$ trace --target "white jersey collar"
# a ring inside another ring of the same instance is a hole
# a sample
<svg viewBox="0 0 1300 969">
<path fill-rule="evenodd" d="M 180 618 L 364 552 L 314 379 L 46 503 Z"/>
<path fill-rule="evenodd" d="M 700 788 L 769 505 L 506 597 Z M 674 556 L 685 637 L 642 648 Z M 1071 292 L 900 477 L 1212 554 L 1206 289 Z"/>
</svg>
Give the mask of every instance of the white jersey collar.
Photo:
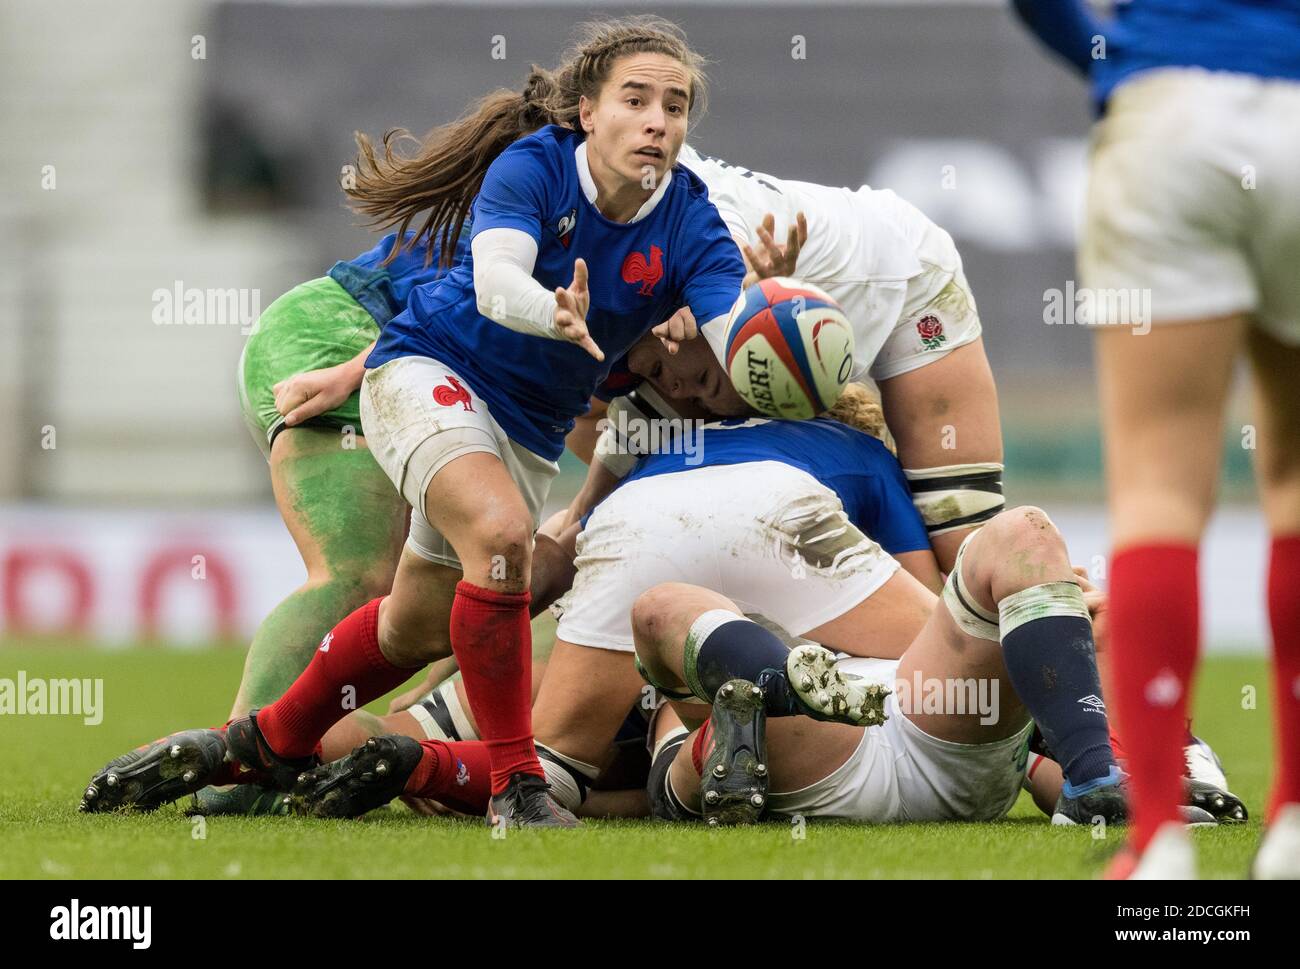
<svg viewBox="0 0 1300 969">
<path fill-rule="evenodd" d="M 595 206 L 597 198 L 597 187 L 591 174 L 587 153 L 587 144 L 584 139 L 575 149 L 575 160 L 579 182 L 585 197 Z M 654 193 L 641 207 L 628 224 L 638 222 L 650 214 L 662 199 L 673 177 L 673 173 L 670 168 Z"/>
</svg>

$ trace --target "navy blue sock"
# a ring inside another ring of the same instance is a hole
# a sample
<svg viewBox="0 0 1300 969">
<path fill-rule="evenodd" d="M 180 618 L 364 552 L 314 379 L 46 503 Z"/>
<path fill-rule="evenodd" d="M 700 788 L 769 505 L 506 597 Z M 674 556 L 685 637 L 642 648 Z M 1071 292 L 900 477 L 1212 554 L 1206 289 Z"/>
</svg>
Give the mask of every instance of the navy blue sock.
<svg viewBox="0 0 1300 969">
<path fill-rule="evenodd" d="M 687 642 L 684 659 L 686 683 L 697 696 L 710 701 L 725 682 L 738 677 L 755 683 L 764 691 L 766 712 L 771 716 L 793 715 L 796 711 L 785 675 L 785 666 L 789 650 L 776 634 L 753 621 L 738 618 L 732 622 L 726 622 L 716 628 L 700 643 Z"/>
<path fill-rule="evenodd" d="M 1090 621 L 1078 616 L 1050 615 L 1024 622 L 1002 637 L 1004 661 L 1013 687 L 1037 724 L 1063 772 L 1073 794 L 1078 793 L 1108 776 L 1117 776 L 1107 720 L 1103 703 Z"/>
</svg>

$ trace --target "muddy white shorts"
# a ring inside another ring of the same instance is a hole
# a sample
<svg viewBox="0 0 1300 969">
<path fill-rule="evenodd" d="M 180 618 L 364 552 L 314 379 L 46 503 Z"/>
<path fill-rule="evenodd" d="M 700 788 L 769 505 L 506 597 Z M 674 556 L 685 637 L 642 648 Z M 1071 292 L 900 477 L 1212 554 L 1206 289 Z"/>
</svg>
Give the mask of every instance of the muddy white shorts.
<svg viewBox="0 0 1300 969">
<path fill-rule="evenodd" d="M 459 569 L 461 564 L 449 543 L 430 525 L 424 505 L 425 492 L 432 477 L 453 459 L 472 452 L 492 453 L 501 460 L 523 496 L 536 528 L 558 466 L 510 439 L 491 414 L 487 405 L 452 369 L 427 357 L 409 356 L 395 359 L 365 374 L 360 397 L 361 418 L 371 452 L 412 508 L 407 548 L 427 560 Z"/>
<path fill-rule="evenodd" d="M 873 207 L 887 214 L 912 246 L 922 271 L 907 280 L 904 297 L 896 320 L 870 365 L 867 375 L 878 381 L 918 369 L 979 338 L 982 330 L 974 297 L 963 271 L 961 257 L 951 236 L 912 205 L 889 191 L 864 189 L 858 194 L 869 193 Z"/>
<path fill-rule="evenodd" d="M 1094 127 L 1085 222 L 1079 257 L 1081 282 L 1092 294 L 1098 324 L 1158 324 L 1240 313 L 1251 314 L 1256 324 L 1286 344 L 1300 345 L 1300 142 L 1300 82 L 1175 67 L 1146 73 L 1122 85 L 1110 99 L 1105 116 Z"/>
<path fill-rule="evenodd" d="M 1017 801 L 1026 768 L 1031 723 L 1014 736 L 988 744 L 971 745 L 946 742 L 926 734 L 900 711 L 895 695 L 891 694 L 886 703 L 887 722 L 880 727 L 864 729 L 861 742 L 847 761 L 827 777 L 799 791 L 769 794 L 768 813 L 847 819 L 876 823 L 911 821 L 984 821 L 1002 818 Z M 893 688 L 899 661 L 856 658 L 840 659 L 841 668 Z"/>
<path fill-rule="evenodd" d="M 576 576 L 571 589 L 553 608 L 560 617 L 556 638 L 578 645 L 632 652 L 631 608 L 639 594 L 668 581 L 699 585 L 731 598 L 745 614 L 761 614 L 797 637 L 847 612 L 885 583 L 899 567 L 897 562 L 849 522 L 837 495 L 807 473 L 776 461 L 709 467 L 639 479 L 622 486 L 597 507 L 577 541 Z"/>
</svg>

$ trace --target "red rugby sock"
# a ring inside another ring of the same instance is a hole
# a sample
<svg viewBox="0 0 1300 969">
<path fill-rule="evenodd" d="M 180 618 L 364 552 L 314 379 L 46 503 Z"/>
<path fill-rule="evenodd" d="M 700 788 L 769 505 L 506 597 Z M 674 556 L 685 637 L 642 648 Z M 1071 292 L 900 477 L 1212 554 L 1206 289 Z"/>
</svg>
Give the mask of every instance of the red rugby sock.
<svg viewBox="0 0 1300 969">
<path fill-rule="evenodd" d="M 498 593 L 462 580 L 457 586 L 450 621 L 450 640 L 461 672 L 469 705 L 491 761 L 491 794 L 503 793 L 511 775 L 519 771 L 544 776 L 534 748 L 531 724 L 531 633 L 528 592 L 514 594 Z"/>
<path fill-rule="evenodd" d="M 405 794 L 415 797 L 431 798 L 448 807 L 466 814 L 484 814 L 488 809 L 491 781 L 491 769 L 489 751 L 484 743 L 477 741 L 446 742 L 434 739 L 422 741 L 423 757 L 406 783 Z"/>
<path fill-rule="evenodd" d="M 355 611 L 339 623 L 323 640 L 308 666 L 278 701 L 258 712 L 257 724 L 272 750 L 282 758 L 306 757 L 313 752 L 328 729 L 350 712 L 383 695 L 403 683 L 416 669 L 396 667 L 383 656 L 378 643 L 378 621 L 381 596 Z"/>
<path fill-rule="evenodd" d="M 1273 644 L 1273 678 L 1275 749 L 1275 775 L 1266 820 L 1271 821 L 1281 804 L 1300 803 L 1300 534 L 1275 538 L 1272 543 L 1269 569 L 1267 598 Z"/>
<path fill-rule="evenodd" d="M 1112 723 L 1110 726 L 1110 743 L 1116 760 L 1122 762 L 1127 760 L 1127 753 Z"/>
<path fill-rule="evenodd" d="M 697 732 L 691 748 L 692 763 L 696 773 L 702 776 L 704 772 L 704 763 L 707 758 L 711 737 L 712 729 L 711 720 L 705 722 Z"/>
<path fill-rule="evenodd" d="M 1113 556 L 1109 598 L 1114 700 L 1123 729 L 1130 783 L 1133 845 L 1140 853 L 1163 822 L 1179 819 L 1178 808 L 1183 799 L 1184 747 L 1189 694 L 1199 647 L 1198 552 L 1194 545 L 1154 544 L 1127 548 Z"/>
</svg>

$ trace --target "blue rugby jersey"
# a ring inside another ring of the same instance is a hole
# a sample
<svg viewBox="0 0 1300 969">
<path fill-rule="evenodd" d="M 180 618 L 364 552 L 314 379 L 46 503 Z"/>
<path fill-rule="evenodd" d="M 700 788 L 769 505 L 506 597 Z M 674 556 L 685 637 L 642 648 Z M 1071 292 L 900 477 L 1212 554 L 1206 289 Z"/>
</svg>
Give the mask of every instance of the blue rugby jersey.
<svg viewBox="0 0 1300 969">
<path fill-rule="evenodd" d="M 509 437 L 550 461 L 562 454 L 565 436 L 615 362 L 646 332 L 686 305 L 701 324 L 727 314 L 738 295 L 745 271 L 740 253 L 698 176 L 675 165 L 654 207 L 636 222 L 615 223 L 602 215 L 581 187 L 575 154 L 583 136 L 563 127 L 549 126 L 514 143 L 492 162 L 472 209 L 473 233 L 504 227 L 527 232 L 539 245 L 533 277 L 548 290 L 570 285 L 576 257 L 588 262 L 591 303 L 586 322 L 589 332 L 606 356 L 600 363 L 576 344 L 517 332 L 479 314 L 473 284 L 472 253 L 441 278 L 415 287 L 405 309 L 386 326 L 366 366 L 372 369 L 404 355 L 434 357 L 460 375 L 486 403 Z"/>
<path fill-rule="evenodd" d="M 388 266 L 381 265 L 388 255 L 396 238 L 396 233 L 390 233 L 371 249 L 350 260 L 336 262 L 327 274 L 342 286 L 376 321 L 381 328 L 405 308 L 409 295 L 415 287 L 435 280 L 446 272 L 439 264 L 440 246 L 437 240 L 411 250 L 405 247 Z M 469 253 L 469 234 L 468 223 L 458 242 L 453 266 Z M 426 256 L 432 249 L 432 261 L 426 266 Z M 408 232 L 405 237 L 409 241 L 416 233 Z"/>
<path fill-rule="evenodd" d="M 1095 106 L 1100 110 L 1114 89 L 1137 73 L 1164 67 L 1190 67 L 1249 74 L 1262 77 L 1300 80 L 1300 0 L 1132 0 L 1116 2 L 1111 18 L 1094 17 L 1085 0 L 1012 0 L 1016 11 L 1033 32 L 1045 43 L 1090 78 Z M 1105 57 L 1093 58 L 1094 36 L 1105 37 Z"/>
<path fill-rule="evenodd" d="M 899 462 L 878 438 L 828 418 L 807 420 L 736 419 L 705 424 L 691 454 L 663 451 L 642 457 L 623 483 L 659 475 L 688 471 L 694 468 L 776 461 L 805 471 L 838 495 L 851 522 L 891 554 L 931 549 L 927 530 L 913 502 L 910 488 Z"/>
</svg>

